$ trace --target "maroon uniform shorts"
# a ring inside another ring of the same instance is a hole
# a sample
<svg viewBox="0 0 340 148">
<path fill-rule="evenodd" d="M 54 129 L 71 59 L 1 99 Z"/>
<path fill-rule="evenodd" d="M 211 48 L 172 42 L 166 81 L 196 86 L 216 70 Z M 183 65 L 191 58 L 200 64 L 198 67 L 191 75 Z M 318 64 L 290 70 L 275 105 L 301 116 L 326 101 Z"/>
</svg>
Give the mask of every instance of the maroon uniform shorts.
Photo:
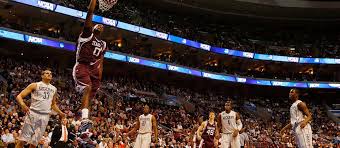
<svg viewBox="0 0 340 148">
<path fill-rule="evenodd" d="M 202 139 L 200 143 L 199 148 L 215 148 L 214 143 L 214 142 L 209 141 L 205 141 Z"/>
<path fill-rule="evenodd" d="M 88 64 L 84 64 L 80 63 L 77 62 L 74 67 L 73 70 L 73 78 L 75 82 L 76 86 L 76 90 L 79 92 L 83 92 L 84 88 L 87 86 L 91 86 L 94 91 L 98 90 L 100 86 L 99 72 L 100 66 L 99 62 L 93 65 Z"/>
</svg>

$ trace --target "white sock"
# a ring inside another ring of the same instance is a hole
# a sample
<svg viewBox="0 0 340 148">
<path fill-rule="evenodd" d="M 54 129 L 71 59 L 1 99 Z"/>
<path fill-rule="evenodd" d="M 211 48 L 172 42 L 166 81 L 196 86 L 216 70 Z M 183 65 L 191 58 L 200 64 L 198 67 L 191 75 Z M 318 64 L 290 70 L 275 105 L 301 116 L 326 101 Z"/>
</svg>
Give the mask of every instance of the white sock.
<svg viewBox="0 0 340 148">
<path fill-rule="evenodd" d="M 87 108 L 83 108 L 85 109 L 82 109 L 82 119 L 88 119 L 89 110 Z"/>
</svg>

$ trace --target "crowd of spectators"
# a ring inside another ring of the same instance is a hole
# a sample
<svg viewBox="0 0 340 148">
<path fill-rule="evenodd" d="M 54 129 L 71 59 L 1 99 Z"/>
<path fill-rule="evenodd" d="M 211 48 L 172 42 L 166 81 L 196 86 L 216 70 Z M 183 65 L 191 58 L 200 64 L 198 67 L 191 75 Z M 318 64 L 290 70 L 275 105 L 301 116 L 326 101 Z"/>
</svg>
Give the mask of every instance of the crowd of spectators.
<svg viewBox="0 0 340 148">
<path fill-rule="evenodd" d="M 269 64 L 263 64 L 263 67 L 257 68 L 251 68 L 247 66 L 239 66 L 242 65 L 247 65 L 247 60 L 243 60 L 239 58 L 233 58 L 232 61 L 233 64 L 226 62 L 224 58 L 216 54 L 200 52 L 194 49 L 190 48 L 185 48 L 185 51 L 181 48 L 172 47 L 160 52 L 150 45 L 150 41 L 144 40 L 147 38 L 137 35 L 133 42 L 136 42 L 136 44 L 125 46 L 118 47 L 116 44 L 112 43 L 109 44 L 109 49 L 113 51 L 118 51 L 124 53 L 135 55 L 158 60 L 177 64 L 190 67 L 224 74 L 228 74 L 251 77 L 260 78 L 279 79 L 283 80 L 302 81 L 328 81 L 335 82 L 340 81 L 340 73 L 336 71 L 331 71 L 323 69 L 325 67 L 319 66 L 314 66 L 313 69 L 306 71 L 289 71 L 291 70 L 284 71 L 280 71 L 273 69 L 273 66 Z M 63 33 L 62 29 L 57 29 L 57 31 L 50 31 L 47 29 L 39 28 L 41 29 L 32 29 L 36 27 L 25 25 L 22 22 L 20 26 L 18 23 L 10 23 L 7 21 L 3 21 L 5 22 L 0 23 L 0 26 L 14 29 L 27 31 L 36 34 L 47 35 L 47 36 L 60 38 L 62 40 L 66 38 L 73 40 L 77 38 L 75 33 L 69 36 L 64 36 L 64 38 L 59 35 Z M 21 19 L 15 20 L 17 21 Z"/>
<path fill-rule="evenodd" d="M 107 17 L 141 26 L 155 30 L 168 33 L 215 46 L 252 52 L 271 54 L 287 55 L 291 56 L 336 57 L 339 55 L 339 32 L 334 30 L 330 31 L 324 31 L 321 29 L 318 31 L 314 29 L 311 31 L 304 30 L 279 27 L 269 28 L 251 25 L 233 25 L 222 23 L 212 22 L 210 17 L 205 17 L 201 15 L 182 15 L 178 13 L 169 12 L 163 9 L 162 11 L 136 0 L 120 0 L 110 11 L 102 12 L 99 10 L 95 13 Z M 73 1 L 75 0 L 47 0 L 51 2 L 84 11 L 86 11 L 90 0 Z"/>
<path fill-rule="evenodd" d="M 207 19 L 199 16 L 182 16 L 182 15 L 154 9 L 154 7 L 141 3 L 136 0 L 120 0 L 110 11 L 102 12 L 97 9 L 96 14 L 137 25 L 159 31 L 168 33 L 215 46 L 252 52 L 270 54 L 293 56 L 314 57 L 338 57 L 340 54 L 339 45 L 339 32 L 335 30 L 329 31 L 316 31 L 312 29 L 312 31 L 296 29 L 284 29 L 283 27 L 269 28 L 251 25 L 223 25 L 222 23 L 216 24 L 209 21 L 201 21 Z M 13 25 L 15 27 L 28 30 L 35 33 L 40 33 L 44 32 L 53 37 L 58 37 L 73 41 L 77 39 L 78 33 L 72 33 L 72 30 L 66 30 L 71 26 L 64 26 L 64 24 L 56 24 L 55 30 L 32 30 L 32 26 L 28 26 L 25 23 L 21 26 Z M 47 1 L 84 11 L 86 11 L 90 0 L 83 0 L 79 1 L 71 0 L 47 0 Z"/>
<path fill-rule="evenodd" d="M 135 55 L 159 60 L 199 69 L 226 74 L 231 74 L 235 75 L 259 78 L 279 79 L 283 80 L 302 81 L 328 81 L 335 82 L 340 81 L 340 74 L 336 71 L 331 71 L 323 69 L 321 66 L 314 66 L 312 70 L 294 71 L 279 71 L 272 68 L 271 65 L 263 64 L 263 67 L 257 68 L 250 68 L 246 66 L 239 67 L 242 65 L 248 65 L 243 61 L 247 61 L 237 58 L 232 58 L 232 64 L 226 63 L 224 59 L 215 54 L 200 52 L 194 49 L 188 47 L 183 50 L 183 47 L 179 48 L 175 45 L 168 45 L 170 46 L 174 46 L 161 52 L 156 52 L 155 47 L 152 47 L 151 43 L 145 40 L 146 38 L 138 35 L 132 40 L 136 39 L 135 44 L 119 47 L 115 44 L 110 44 L 110 49 L 113 50 Z M 24 18 L 16 17 L 18 18 L 13 20 L 0 18 L 0 26 L 33 33 L 61 39 L 61 40 L 76 41 L 79 34 L 79 30 L 72 30 L 72 24 L 77 24 L 75 19 L 73 23 L 63 24 L 57 24 L 43 22 L 39 23 L 49 26 L 47 27 L 34 27 L 37 26 L 41 26 L 36 21 L 32 24 Z M 139 10 L 137 6 L 132 6 L 137 4 L 122 0 L 114 7 L 118 7 L 109 12 L 114 12 L 120 10 L 128 11 L 124 9 Z M 60 2 L 54 1 L 52 2 L 57 3 L 71 7 L 75 7 L 84 8 L 80 7 L 88 2 L 82 1 L 76 4 L 72 1 L 68 1 Z M 122 16 L 117 14 L 114 16 L 111 13 L 109 17 L 113 17 L 121 16 L 117 18 L 126 21 L 133 19 L 128 19 Z M 338 55 L 336 51 L 331 55 Z M 10 11 L 9 13 L 15 15 L 15 13 Z M 200 31 L 192 31 L 194 34 Z M 102 15 L 108 15 L 107 13 Z M 155 23 L 154 27 L 158 23 Z"/>
<path fill-rule="evenodd" d="M 91 142 L 99 147 L 106 145 L 109 147 L 132 147 L 135 136 L 126 137 L 122 134 L 130 130 L 134 125 L 136 118 L 141 112 L 143 104 L 147 103 L 152 108 L 152 114 L 156 116 L 159 130 L 159 145 L 163 147 L 167 146 L 172 147 L 189 147 L 191 142 L 192 127 L 197 125 L 197 118 L 201 116 L 207 117 L 207 112 L 213 110 L 217 113 L 223 111 L 223 103 L 227 100 L 225 96 L 218 95 L 213 92 L 198 92 L 194 91 L 189 88 L 182 88 L 166 85 L 161 82 L 152 81 L 147 79 L 138 79 L 129 74 L 124 75 L 118 75 L 111 77 L 106 76 L 101 89 L 97 96 L 92 100 L 91 117 L 94 122 L 94 127 L 92 130 Z M 243 124 L 246 128 L 245 132 L 249 135 L 251 145 L 258 147 L 293 147 L 295 146 L 293 137 L 281 139 L 278 132 L 289 120 L 288 108 L 290 105 L 288 98 L 263 98 L 259 97 L 247 98 L 234 96 L 234 109 L 241 114 Z M 30 83 L 36 81 L 40 81 L 40 71 L 47 66 L 40 63 L 24 61 L 17 61 L 5 57 L 1 57 L 0 64 L 0 76 L 2 81 L 7 81 L 0 87 L 5 87 L 1 93 L 0 116 L 0 126 L 1 140 L 0 144 L 7 146 L 15 144 L 23 122 L 24 114 L 16 102 L 15 97 L 18 93 Z M 75 93 L 70 71 L 53 69 L 53 85 L 57 86 L 59 98 L 58 103 L 59 107 L 67 114 L 68 122 L 69 132 L 76 136 L 80 121 L 79 106 L 80 102 L 78 94 Z M 328 119 L 324 109 L 320 104 L 315 104 L 312 102 L 307 102 L 313 115 L 312 127 L 313 131 L 313 144 L 318 147 L 334 147 L 339 146 L 340 134 L 340 129 L 339 125 Z M 57 116 L 53 115 L 50 122 L 43 139 L 39 144 L 43 147 L 48 147 L 51 133 L 56 124 L 60 122 Z M 69 147 L 76 147 L 84 141 L 84 137 L 80 135 L 68 140 Z M 169 98 L 178 103 L 172 104 L 166 98 Z M 249 104 L 257 109 L 246 107 Z M 186 106 L 191 103 L 194 106 Z"/>
</svg>

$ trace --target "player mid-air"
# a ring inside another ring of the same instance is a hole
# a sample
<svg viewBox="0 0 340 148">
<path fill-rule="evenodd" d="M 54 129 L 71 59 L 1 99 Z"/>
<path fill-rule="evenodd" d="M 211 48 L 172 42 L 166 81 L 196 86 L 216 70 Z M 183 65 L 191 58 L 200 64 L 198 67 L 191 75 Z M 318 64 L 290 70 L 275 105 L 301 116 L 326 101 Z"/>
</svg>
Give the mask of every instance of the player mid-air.
<svg viewBox="0 0 340 148">
<path fill-rule="evenodd" d="M 299 90 L 295 89 L 291 89 L 289 93 L 289 97 L 290 99 L 293 103 L 291 107 L 290 108 L 290 123 L 287 124 L 280 132 L 281 136 L 284 137 L 284 132 L 288 129 L 292 129 L 295 136 L 296 143 L 299 148 L 312 148 L 312 131 L 311 127 L 310 122 L 312 119 L 312 117 L 305 103 L 300 100 L 299 99 Z"/>
<path fill-rule="evenodd" d="M 134 146 L 134 148 L 149 148 L 151 145 L 151 138 L 152 130 L 154 131 L 155 137 L 155 141 L 154 143 L 158 144 L 158 131 L 156 118 L 152 115 L 150 113 L 150 109 L 148 105 L 145 105 L 144 107 L 143 114 L 139 116 L 139 117 L 135 126 L 131 131 L 126 134 L 128 136 L 137 131 L 138 129 L 138 133 Z"/>
<path fill-rule="evenodd" d="M 239 132 L 242 128 L 242 122 L 241 122 L 239 113 L 236 112 L 232 110 L 232 102 L 233 101 L 229 100 L 225 103 L 225 111 L 221 112 L 218 117 L 217 122 L 218 120 L 218 132 L 221 128 L 222 132 L 221 143 L 221 148 L 230 148 L 228 147 L 235 148 L 240 148 L 240 141 Z"/>
<path fill-rule="evenodd" d="M 218 139 L 216 139 L 216 135 L 215 137 L 217 130 L 217 124 L 215 121 L 215 114 L 212 110 L 209 114 L 209 120 L 203 122 L 199 127 L 196 133 L 197 133 L 198 140 L 200 140 L 199 148 L 217 148 L 218 146 Z"/>
<path fill-rule="evenodd" d="M 56 103 L 57 95 L 57 88 L 50 84 L 52 77 L 52 72 L 49 70 L 44 70 L 41 74 L 42 81 L 34 83 L 32 83 L 25 88 L 16 98 L 18 103 L 26 114 L 23 127 L 18 139 L 18 143 L 16 144 L 16 148 L 23 148 L 25 143 L 30 144 L 30 148 L 36 148 L 41 138 L 42 138 L 49 120 L 51 108 L 59 114 L 61 118 L 65 118 L 66 115 L 60 110 Z M 22 99 L 31 93 L 31 103 L 29 108 Z"/>
<path fill-rule="evenodd" d="M 82 94 L 82 100 L 81 104 L 82 114 L 82 121 L 81 125 L 79 129 L 80 132 L 84 132 L 88 129 L 92 127 L 92 123 L 89 119 L 89 102 L 95 95 L 100 86 L 100 82 L 102 77 L 103 63 L 103 57 L 105 52 L 107 48 L 106 46 L 106 42 L 100 39 L 100 36 L 104 29 L 103 25 L 99 24 L 93 26 L 92 20 L 94 11 L 96 4 L 96 0 L 91 0 L 85 22 L 82 32 L 79 37 L 77 42 L 76 61 L 73 70 L 73 77 L 75 81 L 76 85 L 76 90 Z"/>
</svg>

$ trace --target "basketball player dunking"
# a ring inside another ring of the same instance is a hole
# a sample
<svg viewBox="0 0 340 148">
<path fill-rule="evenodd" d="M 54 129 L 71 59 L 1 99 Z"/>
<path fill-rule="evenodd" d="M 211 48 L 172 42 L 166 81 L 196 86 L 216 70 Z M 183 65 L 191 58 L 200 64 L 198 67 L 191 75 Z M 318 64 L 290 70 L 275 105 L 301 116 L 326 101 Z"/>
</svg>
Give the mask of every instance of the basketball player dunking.
<svg viewBox="0 0 340 148">
<path fill-rule="evenodd" d="M 217 131 L 217 124 L 215 121 L 215 113 L 211 111 L 209 114 L 209 120 L 203 122 L 199 128 L 198 127 L 197 134 L 198 140 L 200 140 L 199 148 L 217 148 L 218 146 L 218 140 L 215 136 Z"/>
<path fill-rule="evenodd" d="M 291 107 L 290 108 L 290 123 L 287 124 L 280 132 L 281 136 L 284 137 L 284 132 L 288 129 L 292 129 L 295 136 L 296 143 L 299 148 L 312 148 L 312 131 L 311 127 L 310 122 L 312 119 L 312 117 L 305 103 L 299 100 L 299 90 L 295 89 L 291 89 L 289 95 L 289 97 L 293 103 Z"/>
<path fill-rule="evenodd" d="M 80 93 L 82 93 L 82 100 L 81 104 L 82 114 L 82 121 L 79 130 L 82 133 L 88 129 L 92 127 L 92 123 L 89 119 L 89 102 L 95 95 L 100 86 L 100 82 L 102 77 L 103 63 L 103 57 L 106 50 L 106 42 L 99 39 L 101 34 L 103 31 L 103 25 L 98 24 L 93 27 L 92 21 L 93 15 L 94 10 L 96 5 L 96 0 L 91 0 L 86 18 L 84 27 L 82 32 L 79 37 L 77 42 L 76 63 L 73 69 L 73 77 L 75 81 L 76 85 L 76 90 Z"/>
<path fill-rule="evenodd" d="M 137 131 L 138 129 L 138 133 L 134 146 L 134 148 L 149 148 L 151 145 L 151 139 L 152 129 L 154 130 L 155 138 L 155 142 L 153 143 L 157 144 L 158 142 L 158 135 L 157 122 L 155 117 L 154 116 L 150 114 L 150 109 L 148 105 L 145 105 L 143 110 L 144 114 L 140 115 L 135 126 L 131 131 L 127 133 L 127 137 L 128 136 Z"/>
<path fill-rule="evenodd" d="M 66 115 L 60 110 L 56 103 L 57 95 L 57 88 L 50 84 L 52 78 L 52 74 L 50 70 L 44 70 L 41 74 L 42 81 L 34 83 L 32 83 L 25 88 L 16 98 L 18 103 L 26 114 L 26 115 L 22 131 L 19 137 L 19 141 L 16 146 L 16 148 L 23 148 L 25 143 L 29 143 L 31 148 L 36 148 L 45 131 L 47 125 L 50 117 L 51 108 L 58 113 L 61 118 L 65 118 Z M 28 94 L 31 94 L 31 103 L 30 108 L 25 104 L 23 100 Z"/>
<path fill-rule="evenodd" d="M 233 101 L 229 100 L 225 103 L 225 111 L 219 114 L 218 119 L 218 132 L 221 128 L 222 132 L 221 143 L 221 148 L 230 148 L 228 147 L 235 148 L 240 148 L 240 143 L 239 132 L 242 128 L 242 122 L 241 122 L 239 113 L 236 112 L 232 110 L 232 102 Z"/>
</svg>

